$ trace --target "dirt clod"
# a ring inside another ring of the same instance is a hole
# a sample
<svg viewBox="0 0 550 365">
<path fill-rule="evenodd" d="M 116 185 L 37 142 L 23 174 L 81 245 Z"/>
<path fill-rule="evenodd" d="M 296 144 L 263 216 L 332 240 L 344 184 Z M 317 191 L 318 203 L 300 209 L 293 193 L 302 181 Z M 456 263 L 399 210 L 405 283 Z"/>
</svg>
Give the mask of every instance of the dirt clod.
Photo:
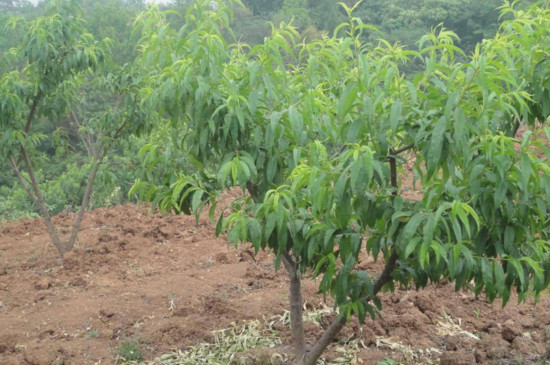
<svg viewBox="0 0 550 365">
<path fill-rule="evenodd" d="M 51 279 L 45 277 L 41 277 L 43 278 L 40 278 L 35 282 L 34 287 L 37 290 L 45 290 L 49 288 L 51 288 L 50 287 L 52 283 Z"/>
<path fill-rule="evenodd" d="M 456 351 L 454 352 L 446 352 L 441 356 L 440 361 L 440 365 L 469 365 L 477 363 L 475 357 L 472 352 L 462 351 Z"/>
<path fill-rule="evenodd" d="M 512 320 L 508 320 L 503 325 L 501 334 L 503 339 L 509 342 L 511 342 L 520 334 L 520 330 Z"/>
</svg>

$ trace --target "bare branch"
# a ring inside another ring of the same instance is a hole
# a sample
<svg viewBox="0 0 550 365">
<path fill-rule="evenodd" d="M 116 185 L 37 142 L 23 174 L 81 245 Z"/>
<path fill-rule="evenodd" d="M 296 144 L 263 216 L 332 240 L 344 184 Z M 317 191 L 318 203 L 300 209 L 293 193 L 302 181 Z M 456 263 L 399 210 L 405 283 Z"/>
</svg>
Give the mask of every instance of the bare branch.
<svg viewBox="0 0 550 365">
<path fill-rule="evenodd" d="M 401 153 L 409 150 L 415 147 L 415 144 L 413 143 L 395 150 L 393 149 L 391 149 L 391 154 L 393 155 L 397 155 Z"/>
<path fill-rule="evenodd" d="M 97 158 L 97 151 L 94 146 L 94 142 L 91 137 L 88 133 L 84 132 L 85 133 L 78 133 L 80 134 L 85 147 L 88 152 L 88 154 L 95 158 Z M 78 127 L 79 129 L 83 126 L 82 125 L 79 121 L 74 111 L 71 111 L 71 114 L 74 121 Z"/>
<path fill-rule="evenodd" d="M 26 135 L 30 129 L 30 127 L 35 114 L 38 103 L 42 96 L 42 92 L 40 90 L 35 97 L 34 97 L 31 108 L 27 117 L 25 126 L 23 130 Z"/>
</svg>

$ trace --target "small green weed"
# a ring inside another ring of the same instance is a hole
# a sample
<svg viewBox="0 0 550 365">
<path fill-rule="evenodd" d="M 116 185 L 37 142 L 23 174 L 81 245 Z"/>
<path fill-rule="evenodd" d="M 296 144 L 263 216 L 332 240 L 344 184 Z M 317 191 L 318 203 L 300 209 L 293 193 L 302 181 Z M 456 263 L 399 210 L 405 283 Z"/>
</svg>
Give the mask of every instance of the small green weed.
<svg viewBox="0 0 550 365">
<path fill-rule="evenodd" d="M 85 338 L 89 339 L 96 338 L 99 336 L 99 331 L 95 329 L 91 329 L 89 330 L 88 330 L 85 336 Z"/>
<path fill-rule="evenodd" d="M 138 342 L 134 340 L 130 340 L 122 343 L 118 348 L 118 354 L 123 360 L 128 361 L 143 361 L 143 355 Z"/>
</svg>

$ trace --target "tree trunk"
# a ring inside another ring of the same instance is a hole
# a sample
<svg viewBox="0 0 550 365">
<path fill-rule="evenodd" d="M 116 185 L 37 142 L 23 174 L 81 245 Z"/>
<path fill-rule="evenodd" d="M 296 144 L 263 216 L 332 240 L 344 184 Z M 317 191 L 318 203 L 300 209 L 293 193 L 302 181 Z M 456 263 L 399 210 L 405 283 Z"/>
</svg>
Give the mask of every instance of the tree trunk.
<svg viewBox="0 0 550 365">
<path fill-rule="evenodd" d="M 66 252 L 67 252 L 56 231 L 52 221 L 51 216 L 47 208 L 46 204 L 35 176 L 33 168 L 27 150 L 22 146 L 22 152 L 29 176 L 31 181 L 31 185 L 34 192 L 35 201 L 39 208 L 45 224 L 49 235 L 52 240 L 52 242 L 62 257 Z M 20 182 L 23 184 L 23 181 Z M 33 197 L 31 194 L 31 198 Z"/>
<path fill-rule="evenodd" d="M 301 291 L 301 280 L 298 274 L 298 266 L 293 257 L 289 254 L 285 254 L 283 257 L 283 263 L 290 277 L 290 313 L 292 337 L 295 349 L 296 360 L 297 364 L 304 364 L 304 359 L 306 352 L 306 347 L 303 322 L 303 303 Z"/>
</svg>

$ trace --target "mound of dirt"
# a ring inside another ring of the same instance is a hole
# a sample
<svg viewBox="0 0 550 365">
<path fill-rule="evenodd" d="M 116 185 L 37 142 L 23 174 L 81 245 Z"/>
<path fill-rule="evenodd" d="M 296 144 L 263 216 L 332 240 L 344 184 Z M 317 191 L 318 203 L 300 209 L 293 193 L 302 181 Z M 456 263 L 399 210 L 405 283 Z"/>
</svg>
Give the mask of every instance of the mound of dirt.
<svg viewBox="0 0 550 365">
<path fill-rule="evenodd" d="M 271 254 L 261 253 L 255 257 L 248 247 L 237 250 L 222 238 L 215 238 L 213 229 L 204 217 L 196 225 L 194 217 L 163 215 L 138 205 L 126 205 L 108 209 L 98 209 L 86 213 L 76 248 L 61 261 L 50 242 L 42 221 L 25 219 L 0 226 L 0 364 L 112 364 L 116 362 L 119 345 L 130 340 L 137 341 L 147 361 L 164 353 L 213 339 L 211 331 L 252 320 L 259 320 L 283 313 L 288 306 L 287 276 L 283 270 L 275 272 Z M 382 297 L 384 307 L 382 318 L 362 324 L 351 322 L 337 339 L 344 341 L 358 339 L 363 344 L 356 354 L 356 363 L 369 364 L 388 358 L 406 363 L 439 362 L 443 364 L 485 363 L 489 364 L 540 363 L 547 360 L 550 354 L 550 299 L 544 295 L 536 308 L 531 302 L 519 306 L 512 304 L 500 310 L 500 303 L 491 304 L 466 292 L 454 292 L 452 285 L 440 285 L 420 292 L 400 290 Z M 319 308 L 323 299 L 315 293 L 317 284 L 310 280 L 304 280 L 304 295 L 308 308 Z M 61 236 L 69 233 L 74 214 L 54 217 Z M 313 341 L 330 319 L 322 317 L 319 325 L 307 324 L 308 340 Z M 380 271 L 382 265 L 365 256 L 360 266 L 375 272 Z M 290 348 L 291 337 L 287 327 L 281 325 L 279 329 L 284 348 Z M 339 346 L 334 346 L 327 352 L 327 360 L 339 358 Z"/>
</svg>

